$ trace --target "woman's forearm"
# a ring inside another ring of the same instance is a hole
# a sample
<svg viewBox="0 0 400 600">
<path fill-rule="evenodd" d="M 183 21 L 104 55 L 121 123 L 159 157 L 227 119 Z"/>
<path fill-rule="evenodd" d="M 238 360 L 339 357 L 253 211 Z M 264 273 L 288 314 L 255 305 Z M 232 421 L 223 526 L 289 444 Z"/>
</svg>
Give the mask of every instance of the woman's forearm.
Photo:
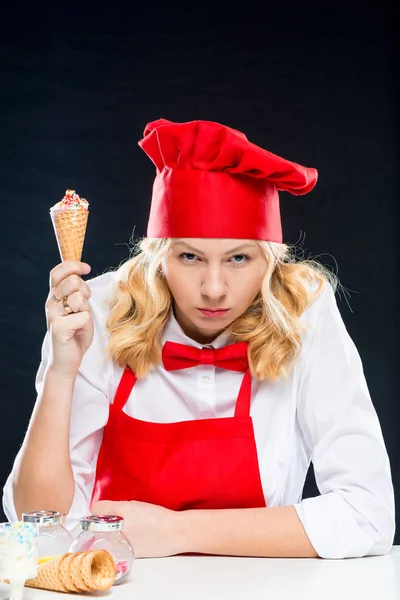
<svg viewBox="0 0 400 600">
<path fill-rule="evenodd" d="M 18 518 L 21 518 L 22 512 L 37 510 L 56 510 L 66 514 L 69 510 L 74 496 L 74 478 L 70 460 L 70 446 L 69 442 L 71 407 L 71 402 L 76 378 L 66 376 L 54 371 L 50 367 L 45 375 L 42 391 L 38 397 L 14 472 L 13 489 L 14 503 Z"/>
<path fill-rule="evenodd" d="M 206 510 L 190 510 L 180 513 L 183 552 L 240 556 L 267 557 L 318 557 L 306 534 L 294 506 L 248 509 Z"/>
</svg>

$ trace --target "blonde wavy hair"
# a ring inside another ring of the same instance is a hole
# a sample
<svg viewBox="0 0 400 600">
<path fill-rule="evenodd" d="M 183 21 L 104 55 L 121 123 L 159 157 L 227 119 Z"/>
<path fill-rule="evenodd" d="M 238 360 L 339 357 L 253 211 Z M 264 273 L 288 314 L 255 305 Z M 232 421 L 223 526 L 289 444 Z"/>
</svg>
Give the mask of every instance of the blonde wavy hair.
<svg viewBox="0 0 400 600">
<path fill-rule="evenodd" d="M 326 284 L 331 284 L 335 293 L 339 282 L 337 276 L 315 260 L 297 260 L 295 246 L 263 241 L 257 241 L 267 260 L 267 270 L 260 290 L 250 307 L 227 328 L 234 340 L 248 342 L 248 357 L 252 376 L 261 381 L 266 379 L 273 381 L 288 375 L 302 348 L 301 335 L 305 329 L 299 318 L 307 307 L 321 292 Z M 106 325 L 109 338 L 107 349 L 108 355 L 121 367 L 129 366 L 139 378 L 143 378 L 157 365 L 161 363 L 162 333 L 172 309 L 173 299 L 160 265 L 171 249 L 174 238 L 143 238 L 134 243 L 129 258 L 116 270 L 116 278 L 110 300 L 110 311 Z"/>
</svg>

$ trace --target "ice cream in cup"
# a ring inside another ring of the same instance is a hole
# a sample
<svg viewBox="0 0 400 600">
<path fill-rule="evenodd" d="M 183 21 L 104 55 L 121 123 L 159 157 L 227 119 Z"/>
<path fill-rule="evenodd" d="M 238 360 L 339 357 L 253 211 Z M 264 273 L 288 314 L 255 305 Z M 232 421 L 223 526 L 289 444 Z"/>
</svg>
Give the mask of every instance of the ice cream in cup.
<svg viewBox="0 0 400 600">
<path fill-rule="evenodd" d="M 29 523 L 18 522 L 16 523 L 0 523 L 0 579 L 9 581 L 11 588 L 11 598 L 7 600 L 23 600 L 24 596 L 24 583 L 28 579 L 36 576 L 38 565 L 38 534 L 36 526 Z"/>
<path fill-rule="evenodd" d="M 88 218 L 89 212 L 88 208 L 89 204 L 87 200 L 79 196 L 74 190 L 68 189 L 61 201 L 57 202 L 54 206 L 50 208 L 50 213 L 62 261 L 71 260 L 81 260 Z"/>
</svg>

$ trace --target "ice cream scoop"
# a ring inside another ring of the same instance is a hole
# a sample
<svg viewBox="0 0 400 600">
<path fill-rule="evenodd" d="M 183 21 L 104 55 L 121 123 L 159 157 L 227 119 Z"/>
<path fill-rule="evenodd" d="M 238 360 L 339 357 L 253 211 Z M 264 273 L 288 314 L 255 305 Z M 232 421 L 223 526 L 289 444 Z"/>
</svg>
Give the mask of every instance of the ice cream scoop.
<svg viewBox="0 0 400 600">
<path fill-rule="evenodd" d="M 35 526 L 28 523 L 17 522 L 15 523 L 0 523 L 0 580 L 4 579 L 10 583 L 12 588 L 11 597 L 21 599 L 23 596 L 23 588 L 25 580 L 36 576 L 38 568 L 37 563 L 38 559 L 37 544 L 38 533 Z"/>
</svg>

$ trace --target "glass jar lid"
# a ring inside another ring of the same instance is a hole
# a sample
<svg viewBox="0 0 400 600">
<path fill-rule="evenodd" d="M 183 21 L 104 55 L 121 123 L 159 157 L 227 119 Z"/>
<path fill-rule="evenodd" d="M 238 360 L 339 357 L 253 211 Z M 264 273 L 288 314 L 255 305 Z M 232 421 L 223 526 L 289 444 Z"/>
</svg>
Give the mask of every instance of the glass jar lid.
<svg viewBox="0 0 400 600">
<path fill-rule="evenodd" d="M 22 514 L 22 521 L 37 524 L 41 527 L 48 527 L 62 524 L 62 520 L 64 515 L 56 511 L 51 511 L 44 510 L 40 511 L 27 512 Z"/>
<path fill-rule="evenodd" d="M 87 531 L 108 532 L 106 531 L 118 531 L 122 530 L 124 525 L 124 521 L 123 517 L 115 515 L 90 515 L 80 519 L 81 527 L 82 530 Z"/>
</svg>

